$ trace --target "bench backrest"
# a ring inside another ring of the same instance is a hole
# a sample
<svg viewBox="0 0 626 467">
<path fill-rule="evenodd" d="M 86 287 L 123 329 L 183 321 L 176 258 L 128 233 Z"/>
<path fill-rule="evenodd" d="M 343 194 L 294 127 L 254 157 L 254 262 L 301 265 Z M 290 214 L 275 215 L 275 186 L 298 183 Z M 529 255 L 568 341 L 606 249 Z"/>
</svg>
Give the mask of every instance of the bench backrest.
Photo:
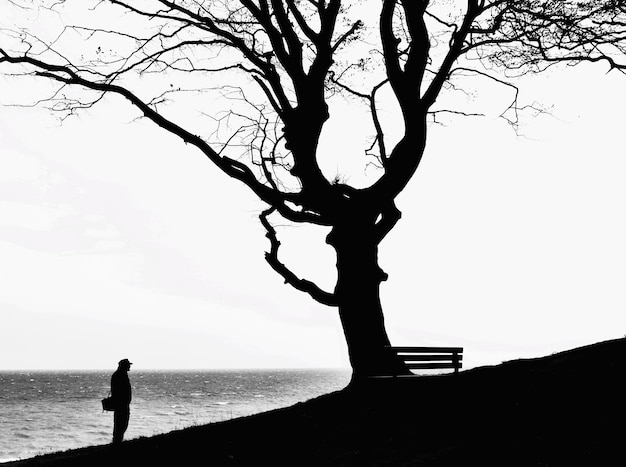
<svg viewBox="0 0 626 467">
<path fill-rule="evenodd" d="M 404 361 L 407 367 L 412 370 L 429 369 L 453 369 L 456 374 L 462 366 L 463 352 L 463 347 L 388 347 L 389 351 L 393 352 Z"/>
</svg>

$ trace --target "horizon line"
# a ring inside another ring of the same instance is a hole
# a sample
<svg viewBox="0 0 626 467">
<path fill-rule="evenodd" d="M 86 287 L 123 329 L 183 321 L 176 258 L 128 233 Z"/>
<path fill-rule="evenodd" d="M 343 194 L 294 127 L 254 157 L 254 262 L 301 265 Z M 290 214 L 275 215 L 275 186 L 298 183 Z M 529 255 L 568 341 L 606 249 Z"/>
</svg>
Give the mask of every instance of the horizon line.
<svg viewBox="0 0 626 467">
<path fill-rule="evenodd" d="M 289 371 L 312 370 L 343 370 L 350 371 L 351 367 L 344 367 L 251 367 L 207 368 L 143 368 L 131 369 L 131 372 L 152 371 L 162 371 L 166 372 L 181 371 Z M 105 368 L 28 368 L 0 369 L 0 373 L 13 372 L 42 372 L 46 371 L 55 372 L 67 372 L 76 371 L 80 372 L 91 371 L 111 371 L 117 369 L 112 366 Z"/>
</svg>

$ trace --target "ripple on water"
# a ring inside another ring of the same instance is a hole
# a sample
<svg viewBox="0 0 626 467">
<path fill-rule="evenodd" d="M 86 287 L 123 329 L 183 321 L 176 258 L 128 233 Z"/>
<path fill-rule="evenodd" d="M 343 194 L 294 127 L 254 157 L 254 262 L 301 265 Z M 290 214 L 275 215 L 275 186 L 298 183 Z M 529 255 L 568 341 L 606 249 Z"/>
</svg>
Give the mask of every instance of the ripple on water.
<svg viewBox="0 0 626 467">
<path fill-rule="evenodd" d="M 349 381 L 349 372 L 279 371 L 275 373 L 264 371 L 180 372 L 136 371 L 131 374 L 134 400 L 132 405 L 128 439 L 146 436 L 200 424 L 213 422 L 289 405 L 343 388 Z M 109 442 L 113 421 L 113 413 L 101 411 L 100 400 L 108 394 L 111 372 L 94 371 L 70 374 L 69 372 L 0 372 L 0 462 L 31 457 L 39 454 L 76 448 Z"/>
</svg>

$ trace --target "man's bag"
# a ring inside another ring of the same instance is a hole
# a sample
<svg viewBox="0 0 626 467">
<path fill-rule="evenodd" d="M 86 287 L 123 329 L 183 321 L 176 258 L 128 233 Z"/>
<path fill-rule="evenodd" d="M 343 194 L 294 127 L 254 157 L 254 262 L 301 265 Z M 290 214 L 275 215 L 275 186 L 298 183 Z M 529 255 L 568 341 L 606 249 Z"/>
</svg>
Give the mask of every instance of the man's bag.
<svg viewBox="0 0 626 467">
<path fill-rule="evenodd" d="M 102 407 L 104 411 L 114 411 L 116 407 L 114 401 L 112 397 L 107 397 L 103 399 L 102 400 Z"/>
</svg>

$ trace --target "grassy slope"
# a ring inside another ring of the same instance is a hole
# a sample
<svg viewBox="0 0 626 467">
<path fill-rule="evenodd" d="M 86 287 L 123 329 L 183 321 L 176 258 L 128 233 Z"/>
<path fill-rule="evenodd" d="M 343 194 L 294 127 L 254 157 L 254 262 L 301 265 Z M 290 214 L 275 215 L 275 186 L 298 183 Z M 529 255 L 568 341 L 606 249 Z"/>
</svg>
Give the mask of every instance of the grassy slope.
<svg viewBox="0 0 626 467">
<path fill-rule="evenodd" d="M 250 417 L 130 441 L 115 450 L 110 446 L 92 447 L 43 456 L 7 465 L 24 467 L 39 466 L 205 465 L 216 466 L 466 466 L 626 466 L 626 448 L 624 424 L 626 412 L 626 340 L 618 339 L 537 359 L 519 360 L 492 367 L 483 367 L 453 375 L 407 379 L 380 379 L 287 408 Z"/>
</svg>

